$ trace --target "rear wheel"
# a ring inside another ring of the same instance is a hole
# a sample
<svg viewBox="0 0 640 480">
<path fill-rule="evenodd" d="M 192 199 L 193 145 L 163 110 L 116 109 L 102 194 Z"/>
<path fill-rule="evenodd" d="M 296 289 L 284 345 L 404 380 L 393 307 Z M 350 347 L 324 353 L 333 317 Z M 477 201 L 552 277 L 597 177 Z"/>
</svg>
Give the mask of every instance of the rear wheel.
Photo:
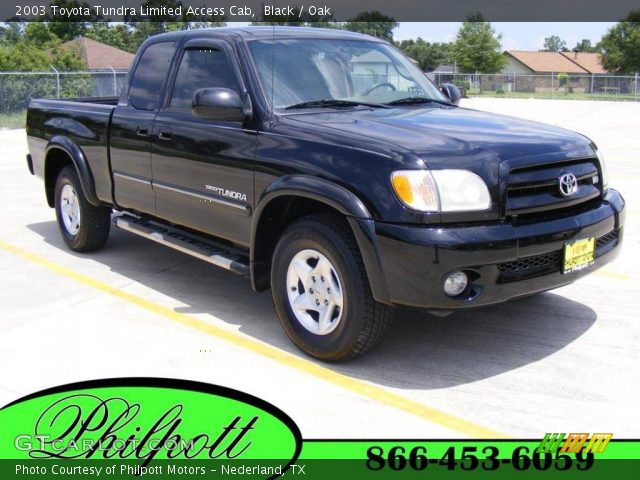
<svg viewBox="0 0 640 480">
<path fill-rule="evenodd" d="M 376 302 L 372 295 L 365 269 L 357 245 L 346 222 L 334 215 L 318 215 L 304 218 L 287 229 L 279 241 L 273 256 L 271 285 L 274 303 L 278 317 L 287 334 L 300 349 L 312 356 L 327 361 L 340 361 L 355 358 L 365 354 L 379 343 L 390 325 L 392 308 Z"/>
<path fill-rule="evenodd" d="M 61 170 L 56 180 L 55 193 L 55 208 L 58 225 L 63 239 L 70 249 L 79 252 L 89 252 L 101 248 L 107 241 L 110 229 L 110 217 L 111 209 L 104 207 L 96 207 L 90 204 L 84 195 L 80 181 L 74 168 L 69 165 Z"/>
</svg>

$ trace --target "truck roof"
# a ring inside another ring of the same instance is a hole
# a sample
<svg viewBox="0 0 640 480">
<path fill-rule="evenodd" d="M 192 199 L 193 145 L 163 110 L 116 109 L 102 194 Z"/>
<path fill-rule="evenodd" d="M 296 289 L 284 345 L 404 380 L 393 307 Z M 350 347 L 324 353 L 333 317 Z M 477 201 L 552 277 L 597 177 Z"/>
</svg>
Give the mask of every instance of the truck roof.
<svg viewBox="0 0 640 480">
<path fill-rule="evenodd" d="M 259 39 L 286 38 L 319 38 L 353 40 L 364 40 L 381 42 L 383 40 L 364 34 L 336 29 L 307 27 L 283 26 L 247 26 L 245 27 L 224 27 L 200 29 L 188 30 L 166 33 L 154 36 L 149 39 L 154 42 L 163 39 L 171 38 L 176 40 L 184 36 L 195 37 L 204 37 L 209 36 L 213 37 L 226 36 L 226 35 L 240 37 L 244 40 Z"/>
</svg>

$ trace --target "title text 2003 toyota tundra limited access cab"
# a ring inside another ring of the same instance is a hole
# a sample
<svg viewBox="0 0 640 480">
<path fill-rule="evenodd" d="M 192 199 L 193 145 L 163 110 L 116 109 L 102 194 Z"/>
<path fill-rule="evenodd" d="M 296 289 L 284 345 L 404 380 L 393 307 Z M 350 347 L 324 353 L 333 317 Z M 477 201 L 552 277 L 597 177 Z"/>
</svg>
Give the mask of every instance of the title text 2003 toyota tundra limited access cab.
<svg viewBox="0 0 640 480">
<path fill-rule="evenodd" d="M 615 258 L 621 246 L 625 204 L 619 193 L 607 187 L 605 165 L 596 145 L 580 134 L 537 123 L 460 108 L 455 87 L 447 84 L 439 91 L 413 63 L 387 43 L 371 37 L 332 30 L 271 27 L 192 30 L 154 36 L 141 45 L 120 98 L 33 100 L 28 111 L 29 170 L 44 179 L 48 205 L 55 208 L 61 234 L 71 250 L 86 252 L 103 247 L 108 237 L 112 210 L 115 225 L 250 278 L 255 291 L 271 288 L 277 316 L 292 341 L 308 354 L 331 362 L 363 355 L 380 341 L 389 325 L 393 306 L 412 306 L 440 312 L 496 303 L 569 284 Z"/>
</svg>

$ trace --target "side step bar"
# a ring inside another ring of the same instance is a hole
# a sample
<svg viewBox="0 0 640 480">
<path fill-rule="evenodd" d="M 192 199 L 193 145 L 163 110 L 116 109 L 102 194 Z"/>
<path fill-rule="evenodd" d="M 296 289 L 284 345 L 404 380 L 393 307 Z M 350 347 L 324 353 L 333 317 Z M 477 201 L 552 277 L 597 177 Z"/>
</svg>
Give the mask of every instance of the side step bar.
<svg viewBox="0 0 640 480">
<path fill-rule="evenodd" d="M 114 223 L 118 227 L 200 259 L 238 274 L 249 275 L 249 263 L 247 258 L 238 253 L 230 252 L 229 248 L 205 238 L 196 235 L 178 228 L 127 215 L 121 215 L 114 218 Z"/>
</svg>

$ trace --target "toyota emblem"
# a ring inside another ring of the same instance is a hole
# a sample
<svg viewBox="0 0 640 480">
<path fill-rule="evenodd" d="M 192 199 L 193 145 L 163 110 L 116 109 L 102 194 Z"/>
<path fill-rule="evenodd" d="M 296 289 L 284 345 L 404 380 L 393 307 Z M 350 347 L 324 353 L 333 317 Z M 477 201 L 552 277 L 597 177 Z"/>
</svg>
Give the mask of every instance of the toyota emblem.
<svg viewBox="0 0 640 480">
<path fill-rule="evenodd" d="M 577 191 L 578 187 L 578 183 L 577 179 L 575 175 L 571 173 L 567 173 L 559 177 L 558 182 L 558 186 L 560 194 L 565 197 L 568 197 L 572 195 Z"/>
</svg>

